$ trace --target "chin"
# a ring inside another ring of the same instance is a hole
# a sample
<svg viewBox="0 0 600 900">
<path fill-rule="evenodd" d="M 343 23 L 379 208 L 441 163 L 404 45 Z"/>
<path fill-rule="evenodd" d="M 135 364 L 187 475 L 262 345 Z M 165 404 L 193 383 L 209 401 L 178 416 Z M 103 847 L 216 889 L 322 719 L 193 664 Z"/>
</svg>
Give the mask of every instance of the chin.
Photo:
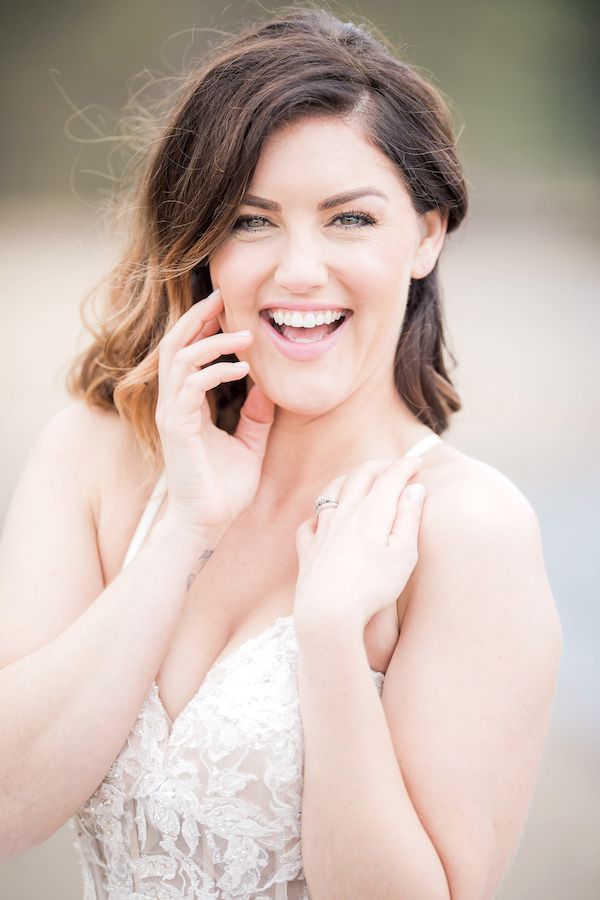
<svg viewBox="0 0 600 900">
<path fill-rule="evenodd" d="M 274 386 L 267 384 L 260 385 L 265 394 L 271 399 L 276 406 L 295 414 L 312 417 L 325 414 L 339 405 L 343 398 L 336 392 L 334 397 L 330 388 L 324 383 L 322 377 L 317 385 L 310 385 L 307 380 L 302 383 L 293 384 L 289 381 L 280 383 Z"/>
</svg>

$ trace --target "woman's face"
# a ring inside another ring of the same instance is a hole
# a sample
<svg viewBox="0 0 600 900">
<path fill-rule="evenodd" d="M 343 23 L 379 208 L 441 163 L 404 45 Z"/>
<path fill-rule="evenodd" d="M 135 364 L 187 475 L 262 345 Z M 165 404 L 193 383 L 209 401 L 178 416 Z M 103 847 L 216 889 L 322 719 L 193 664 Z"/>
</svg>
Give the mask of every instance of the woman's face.
<svg viewBox="0 0 600 900">
<path fill-rule="evenodd" d="M 220 286 L 225 306 L 219 322 L 223 331 L 252 330 L 254 341 L 238 358 L 249 360 L 251 377 L 278 406 L 309 415 L 328 411 L 358 389 L 375 390 L 384 382 L 389 384 L 411 277 L 422 277 L 432 270 L 444 239 L 445 223 L 436 210 L 419 217 L 392 162 L 355 129 L 340 119 L 310 119 L 294 124 L 273 134 L 267 141 L 233 229 L 208 264 L 214 288 Z M 329 324 L 327 312 L 346 314 Z M 289 326 L 281 318 L 300 313 Z M 267 310 L 277 314 L 274 329 Z"/>
</svg>

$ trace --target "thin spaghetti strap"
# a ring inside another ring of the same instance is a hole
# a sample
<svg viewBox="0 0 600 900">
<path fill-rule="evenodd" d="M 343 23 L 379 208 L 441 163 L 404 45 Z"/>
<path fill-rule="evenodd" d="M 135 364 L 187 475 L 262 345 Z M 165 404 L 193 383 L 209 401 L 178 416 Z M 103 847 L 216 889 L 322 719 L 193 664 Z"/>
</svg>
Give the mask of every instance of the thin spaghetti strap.
<svg viewBox="0 0 600 900">
<path fill-rule="evenodd" d="M 444 442 L 437 434 L 433 433 L 428 435 L 419 441 L 405 453 L 403 455 L 408 457 L 419 456 L 425 452 L 431 447 Z"/>
<path fill-rule="evenodd" d="M 167 490 L 167 476 L 166 469 L 163 469 L 159 478 L 147 502 L 139 521 L 125 556 L 122 568 L 125 568 L 138 553 L 148 534 L 159 510 Z"/>
</svg>

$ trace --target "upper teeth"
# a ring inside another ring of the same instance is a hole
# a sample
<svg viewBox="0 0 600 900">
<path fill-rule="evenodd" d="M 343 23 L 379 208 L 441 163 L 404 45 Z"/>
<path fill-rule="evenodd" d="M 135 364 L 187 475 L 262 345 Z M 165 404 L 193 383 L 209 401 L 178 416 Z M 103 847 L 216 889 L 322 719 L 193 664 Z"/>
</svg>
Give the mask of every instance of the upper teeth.
<svg viewBox="0 0 600 900">
<path fill-rule="evenodd" d="M 346 314 L 339 310 L 320 311 L 315 313 L 311 312 L 303 314 L 298 311 L 287 311 L 283 309 L 268 309 L 268 315 L 279 325 L 287 325 L 295 327 L 313 328 L 313 327 L 324 324 L 330 324 L 344 316 Z"/>
</svg>

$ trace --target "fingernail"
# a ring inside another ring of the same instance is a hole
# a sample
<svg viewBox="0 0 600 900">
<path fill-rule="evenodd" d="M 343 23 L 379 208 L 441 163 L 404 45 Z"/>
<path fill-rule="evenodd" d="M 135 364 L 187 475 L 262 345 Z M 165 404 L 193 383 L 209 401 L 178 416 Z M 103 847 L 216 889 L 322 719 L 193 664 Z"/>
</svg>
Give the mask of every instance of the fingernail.
<svg viewBox="0 0 600 900">
<path fill-rule="evenodd" d="M 208 300 L 215 298 L 220 292 L 220 289 L 221 288 L 217 287 L 205 298 L 203 299 Z"/>
<path fill-rule="evenodd" d="M 425 486 L 420 483 L 415 483 L 407 486 L 407 497 L 413 502 L 420 504 L 422 503 L 425 495 Z"/>
</svg>

